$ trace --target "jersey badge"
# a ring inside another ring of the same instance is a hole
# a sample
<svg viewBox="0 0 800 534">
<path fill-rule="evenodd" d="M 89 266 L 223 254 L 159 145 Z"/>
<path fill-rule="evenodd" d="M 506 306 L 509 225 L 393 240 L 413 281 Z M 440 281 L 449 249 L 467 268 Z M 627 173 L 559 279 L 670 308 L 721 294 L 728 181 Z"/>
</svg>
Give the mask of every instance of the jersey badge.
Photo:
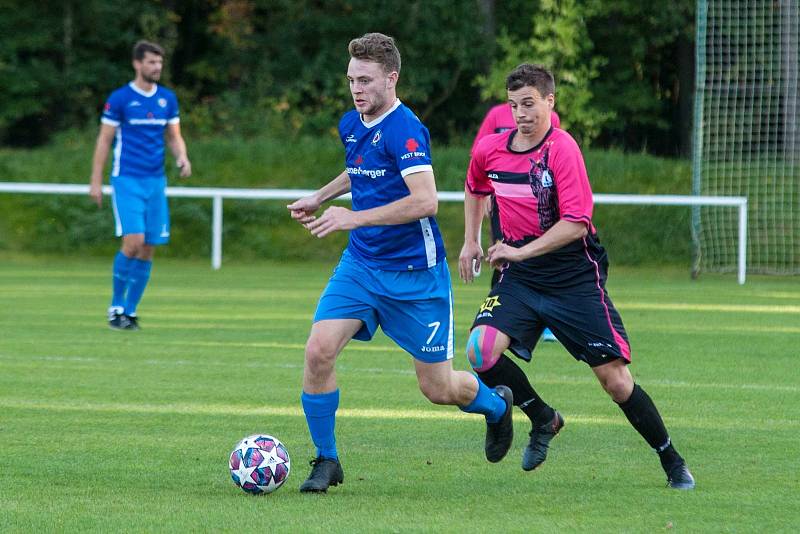
<svg viewBox="0 0 800 534">
<path fill-rule="evenodd" d="M 541 180 L 542 187 L 546 188 L 550 188 L 553 184 L 553 180 L 549 170 L 546 169 L 542 171 Z"/>
<path fill-rule="evenodd" d="M 376 146 L 381 139 L 382 137 L 382 131 L 379 129 L 375 134 L 371 142 L 372 146 Z"/>
<path fill-rule="evenodd" d="M 426 156 L 426 152 L 418 152 L 419 144 L 414 138 L 410 138 L 406 140 L 405 145 L 404 145 L 407 151 L 407 153 L 401 156 L 401 160 L 408 160 L 408 159 L 424 157 Z"/>
<path fill-rule="evenodd" d="M 159 98 L 158 100 L 158 104 L 161 108 L 165 108 L 167 104 L 167 102 L 165 98 Z"/>
</svg>

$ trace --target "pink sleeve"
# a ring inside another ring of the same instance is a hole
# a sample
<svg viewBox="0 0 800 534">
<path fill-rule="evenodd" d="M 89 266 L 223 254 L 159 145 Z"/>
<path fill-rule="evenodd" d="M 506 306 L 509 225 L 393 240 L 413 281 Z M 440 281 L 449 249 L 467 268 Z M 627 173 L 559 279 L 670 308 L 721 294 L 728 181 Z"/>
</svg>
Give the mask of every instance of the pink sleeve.
<svg viewBox="0 0 800 534">
<path fill-rule="evenodd" d="M 551 123 L 552 127 L 557 128 L 561 128 L 561 125 L 560 118 L 556 111 L 551 111 Z"/>
<path fill-rule="evenodd" d="M 467 173 L 466 182 L 466 189 L 475 196 L 484 196 L 493 194 L 494 190 L 490 180 L 486 172 L 486 143 L 477 143 L 472 153 Z"/>
<path fill-rule="evenodd" d="M 592 221 L 593 205 L 593 198 L 588 176 L 580 149 L 572 137 L 567 134 L 562 136 L 556 141 L 558 145 L 552 152 L 551 167 L 555 175 L 555 179 L 558 195 L 560 218 L 571 222 L 584 223 L 590 231 L 593 231 Z"/>
<path fill-rule="evenodd" d="M 471 154 L 475 149 L 479 140 L 487 135 L 495 133 L 496 125 L 496 111 L 497 107 L 495 106 L 488 111 L 483 120 L 477 133 L 472 145 Z"/>
</svg>

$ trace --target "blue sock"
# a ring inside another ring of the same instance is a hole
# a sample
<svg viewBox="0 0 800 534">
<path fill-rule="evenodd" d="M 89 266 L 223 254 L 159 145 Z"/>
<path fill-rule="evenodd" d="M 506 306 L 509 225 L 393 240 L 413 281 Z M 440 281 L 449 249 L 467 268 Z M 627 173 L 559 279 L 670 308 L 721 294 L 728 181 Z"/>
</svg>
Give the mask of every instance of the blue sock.
<svg viewBox="0 0 800 534">
<path fill-rule="evenodd" d="M 478 384 L 478 392 L 472 402 L 466 406 L 460 407 L 462 411 L 470 413 L 477 413 L 484 414 L 489 423 L 495 423 L 499 421 L 505 413 L 507 408 L 506 400 L 497 395 L 494 389 L 491 389 L 487 386 L 476 376 L 475 378 Z"/>
<path fill-rule="evenodd" d="M 338 459 L 334 432 L 335 426 L 335 415 L 339 402 L 339 389 L 329 393 L 316 394 L 302 393 L 301 399 L 309 430 L 313 441 L 317 449 L 317 456 L 332 459 Z"/>
<path fill-rule="evenodd" d="M 132 265 L 135 260 L 126 256 L 119 250 L 114 258 L 113 265 L 112 290 L 112 297 L 111 306 L 120 309 L 124 309 L 125 305 L 125 297 L 128 286 L 130 272 Z"/>
<path fill-rule="evenodd" d="M 128 315 L 135 315 L 138 304 L 141 299 L 145 289 L 149 280 L 152 265 L 152 261 L 147 260 L 133 259 L 130 271 L 128 289 L 125 304 L 125 313 Z"/>
</svg>

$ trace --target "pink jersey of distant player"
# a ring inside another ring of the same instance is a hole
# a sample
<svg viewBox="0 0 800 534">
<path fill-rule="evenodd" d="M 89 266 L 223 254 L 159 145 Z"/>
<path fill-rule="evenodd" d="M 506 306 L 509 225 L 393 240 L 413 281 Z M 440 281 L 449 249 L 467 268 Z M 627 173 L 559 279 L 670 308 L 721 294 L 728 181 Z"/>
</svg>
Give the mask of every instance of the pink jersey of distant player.
<svg viewBox="0 0 800 534">
<path fill-rule="evenodd" d="M 492 134 L 501 133 L 516 128 L 516 125 L 510 104 L 505 103 L 494 106 L 489 110 L 484 118 L 473 142 L 472 150 L 474 150 L 479 140 L 487 135 Z M 560 128 L 560 117 L 555 111 L 551 111 L 551 124 L 553 128 Z"/>
<path fill-rule="evenodd" d="M 473 195 L 495 195 L 499 209 L 501 227 L 504 241 L 518 246 L 540 236 L 561 219 L 585 224 L 590 234 L 596 233 L 592 223 L 593 197 L 581 151 L 573 138 L 566 131 L 552 127 L 540 144 L 523 153 L 511 150 L 511 144 L 517 129 L 498 134 L 488 135 L 478 141 L 474 148 L 467 175 L 466 186 Z"/>
</svg>

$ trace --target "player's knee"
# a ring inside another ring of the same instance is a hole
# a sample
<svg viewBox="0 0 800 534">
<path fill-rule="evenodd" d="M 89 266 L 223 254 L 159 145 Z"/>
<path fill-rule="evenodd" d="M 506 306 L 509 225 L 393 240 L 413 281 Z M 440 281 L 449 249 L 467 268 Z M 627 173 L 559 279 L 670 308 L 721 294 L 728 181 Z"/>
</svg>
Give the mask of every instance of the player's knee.
<svg viewBox="0 0 800 534">
<path fill-rule="evenodd" d="M 492 327 L 486 327 L 484 328 L 474 328 L 471 332 L 467 344 L 467 357 L 472 368 L 477 372 L 482 372 L 487 371 L 493 367 L 497 361 L 502 351 L 497 351 L 495 345 L 496 335 L 498 331 Z"/>
<path fill-rule="evenodd" d="M 139 257 L 142 253 L 145 246 L 143 236 L 136 234 L 123 236 L 122 251 L 127 257 L 132 258 Z"/>
<path fill-rule="evenodd" d="M 633 388 L 633 381 L 629 372 L 620 372 L 604 376 L 601 380 L 601 385 L 608 394 L 616 402 L 623 402 L 629 398 Z"/>
<path fill-rule="evenodd" d="M 326 343 L 319 337 L 313 336 L 308 339 L 305 350 L 305 355 L 306 363 L 312 371 L 316 369 L 333 365 L 336 357 L 336 352 L 331 347 L 331 343 Z"/>
<path fill-rule="evenodd" d="M 143 244 L 141 247 L 136 257 L 141 260 L 146 261 L 152 261 L 154 254 L 155 248 L 153 245 L 149 245 Z"/>
</svg>

